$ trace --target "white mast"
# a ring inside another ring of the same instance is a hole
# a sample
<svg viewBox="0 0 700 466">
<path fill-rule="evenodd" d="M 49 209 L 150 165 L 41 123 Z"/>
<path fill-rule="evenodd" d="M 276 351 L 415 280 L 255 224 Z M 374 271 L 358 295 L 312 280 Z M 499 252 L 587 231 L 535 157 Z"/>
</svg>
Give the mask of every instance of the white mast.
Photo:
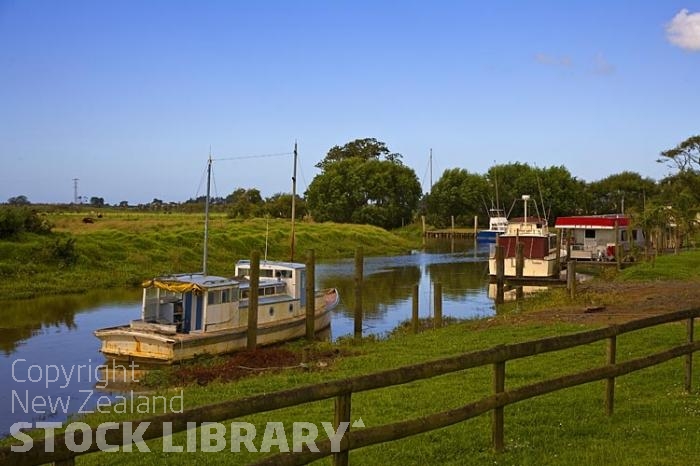
<svg viewBox="0 0 700 466">
<path fill-rule="evenodd" d="M 208 232 L 209 214 L 210 192 L 211 168 L 212 161 L 211 154 L 211 147 L 210 149 L 207 167 L 207 186 L 205 206 L 205 221 L 204 234 L 203 257 L 203 275 L 207 275 L 207 265 L 208 243 Z"/>
<path fill-rule="evenodd" d="M 293 262 L 294 261 L 295 245 L 295 209 L 296 187 L 296 181 L 297 159 L 298 156 L 297 151 L 297 143 L 295 140 L 294 151 L 293 176 L 292 179 L 292 194 L 291 215 L 292 219 L 291 230 L 291 256 L 290 261 Z"/>
</svg>

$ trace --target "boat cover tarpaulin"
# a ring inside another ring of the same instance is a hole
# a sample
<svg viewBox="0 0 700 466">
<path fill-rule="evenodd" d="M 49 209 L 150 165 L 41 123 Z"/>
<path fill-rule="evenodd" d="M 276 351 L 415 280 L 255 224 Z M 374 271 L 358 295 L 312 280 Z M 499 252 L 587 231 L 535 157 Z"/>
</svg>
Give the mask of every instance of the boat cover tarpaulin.
<svg viewBox="0 0 700 466">
<path fill-rule="evenodd" d="M 177 281 L 172 281 L 152 279 L 153 280 L 148 280 L 142 283 L 143 288 L 147 288 L 153 286 L 167 291 L 183 293 L 189 292 L 193 292 L 196 294 L 201 294 L 207 289 L 196 283 L 189 283 Z"/>
</svg>

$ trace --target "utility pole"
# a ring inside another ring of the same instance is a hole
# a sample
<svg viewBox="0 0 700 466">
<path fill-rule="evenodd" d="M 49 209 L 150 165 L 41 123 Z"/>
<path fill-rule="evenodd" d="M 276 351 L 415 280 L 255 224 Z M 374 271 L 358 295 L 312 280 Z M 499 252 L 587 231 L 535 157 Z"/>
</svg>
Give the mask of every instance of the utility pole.
<svg viewBox="0 0 700 466">
<path fill-rule="evenodd" d="M 295 219 L 296 213 L 295 204 L 296 192 L 297 160 L 298 156 L 297 147 L 297 143 L 295 140 L 294 149 L 293 174 L 292 179 L 292 189 L 291 212 L 291 248 L 290 261 L 294 262 L 295 248 Z"/>
<path fill-rule="evenodd" d="M 74 196 L 74 204 L 78 204 L 79 203 L 78 190 L 78 183 L 79 179 L 78 178 L 74 178 L 73 180 Z"/>
</svg>

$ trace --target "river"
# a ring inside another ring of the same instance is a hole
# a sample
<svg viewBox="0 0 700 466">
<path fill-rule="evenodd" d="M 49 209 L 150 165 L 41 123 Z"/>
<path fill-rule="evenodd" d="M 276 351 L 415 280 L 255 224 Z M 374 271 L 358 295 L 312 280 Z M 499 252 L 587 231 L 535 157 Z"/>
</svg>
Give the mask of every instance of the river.
<svg viewBox="0 0 700 466">
<path fill-rule="evenodd" d="M 140 316 L 141 290 L 108 290 L 77 295 L 1 303 L 0 321 L 0 437 L 7 435 L 12 424 L 19 422 L 63 422 L 72 414 L 93 410 L 98 397 L 105 394 L 94 389 L 100 374 L 98 367 L 105 361 L 99 350 L 99 341 L 92 335 L 95 329 L 122 324 Z M 425 250 L 402 256 L 366 258 L 364 264 L 363 319 L 363 334 L 384 334 L 411 317 L 413 284 L 419 283 L 419 306 L 421 318 L 432 314 L 432 284 L 440 282 L 443 290 L 443 313 L 444 317 L 471 318 L 486 317 L 495 313 L 493 302 L 487 295 L 488 273 L 485 250 L 474 251 L 469 244 L 438 243 Z M 317 264 L 317 288 L 337 287 L 342 299 L 332 315 L 331 339 L 353 334 L 354 284 L 354 259 Z"/>
</svg>

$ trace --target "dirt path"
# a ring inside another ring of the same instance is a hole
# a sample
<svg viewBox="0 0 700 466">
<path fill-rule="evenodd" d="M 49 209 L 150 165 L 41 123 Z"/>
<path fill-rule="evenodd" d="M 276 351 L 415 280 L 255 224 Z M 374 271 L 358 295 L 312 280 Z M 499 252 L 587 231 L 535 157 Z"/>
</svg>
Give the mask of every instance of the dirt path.
<svg viewBox="0 0 700 466">
<path fill-rule="evenodd" d="M 579 298 L 575 304 L 554 306 L 549 309 L 508 316 L 508 320 L 513 323 L 524 322 L 559 322 L 601 324 L 613 324 L 679 310 L 700 307 L 700 280 L 682 281 L 622 282 L 608 282 L 596 280 L 579 284 L 577 290 Z"/>
</svg>

